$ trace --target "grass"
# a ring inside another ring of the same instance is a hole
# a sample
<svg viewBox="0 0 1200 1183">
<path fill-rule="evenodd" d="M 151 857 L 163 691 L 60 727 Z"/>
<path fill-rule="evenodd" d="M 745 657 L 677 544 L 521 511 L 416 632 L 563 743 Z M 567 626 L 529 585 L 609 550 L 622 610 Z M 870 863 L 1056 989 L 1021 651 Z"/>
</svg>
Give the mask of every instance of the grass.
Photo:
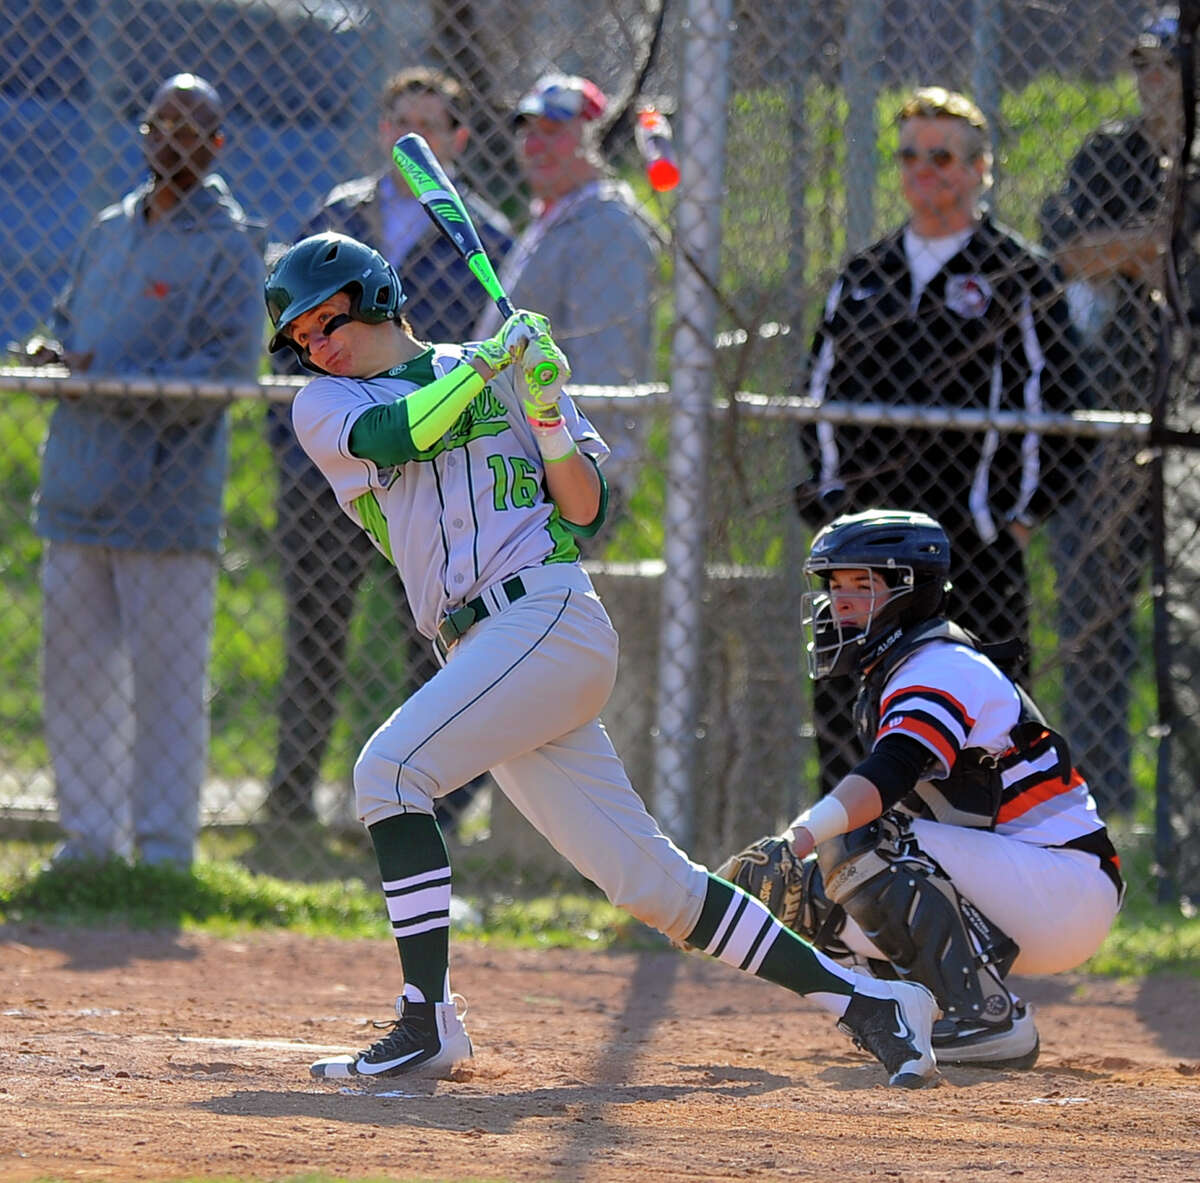
<svg viewBox="0 0 1200 1183">
<path fill-rule="evenodd" d="M 40 869 L 39 861 L 30 862 L 26 870 L 0 877 L 0 922 L 95 927 L 118 925 L 141 929 L 176 928 L 227 936 L 258 929 L 284 929 L 306 935 L 388 939 L 391 930 L 371 873 L 363 866 L 347 878 L 305 884 L 251 871 L 236 859 L 200 859 L 191 870 L 133 864 L 114 859 L 63 869 Z M 456 937 L 513 947 L 563 947 L 580 948 L 643 947 L 661 942 L 660 938 L 611 905 L 582 880 L 561 882 L 553 891 L 516 896 L 512 884 L 521 882 L 510 866 L 481 866 L 466 857 L 460 863 L 468 894 L 459 896 L 470 906 L 470 917 L 456 925 Z"/>
<path fill-rule="evenodd" d="M 39 870 L 43 847 L 30 846 L 24 869 L 0 876 L 0 923 L 182 929 L 229 937 L 258 929 L 284 929 L 304 935 L 388 939 L 391 933 L 375 886 L 374 864 L 364 848 L 331 852 L 330 858 L 343 858 L 346 877 L 302 884 L 253 869 L 255 842 L 243 835 L 204 837 L 208 852 L 189 870 L 133 865 L 115 860 L 64 870 Z M 472 857 L 468 847 L 455 858 L 455 895 L 469 906 L 468 918 L 455 925 L 455 938 L 514 948 L 644 949 L 663 946 L 663 938 L 608 903 L 593 886 L 578 878 L 524 879 L 516 867 Z M 1135 829 L 1118 837 L 1129 884 L 1128 899 L 1107 942 L 1083 971 L 1102 975 L 1128 977 L 1164 972 L 1200 978 L 1200 915 L 1154 902 L 1150 835 Z"/>
</svg>

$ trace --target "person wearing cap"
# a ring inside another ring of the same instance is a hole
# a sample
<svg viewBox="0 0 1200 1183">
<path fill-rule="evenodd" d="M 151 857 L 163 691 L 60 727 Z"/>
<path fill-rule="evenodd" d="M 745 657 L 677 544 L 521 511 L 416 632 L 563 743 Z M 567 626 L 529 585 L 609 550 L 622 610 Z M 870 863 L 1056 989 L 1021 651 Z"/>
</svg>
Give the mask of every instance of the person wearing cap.
<svg viewBox="0 0 1200 1183">
<path fill-rule="evenodd" d="M 402 588 L 392 574 L 384 575 L 372 545 L 329 496 L 324 476 L 305 454 L 295 435 L 288 404 L 274 404 L 267 411 L 267 432 L 278 475 L 276 543 L 283 569 L 287 611 L 286 661 L 280 689 L 277 751 L 265 805 L 273 820 L 308 821 L 316 818 L 315 793 L 320 770 L 338 714 L 337 698 L 346 676 L 351 621 L 361 584 L 370 569 L 386 578 L 396 614 L 408 622 L 404 635 L 409 693 L 426 683 L 438 669 L 408 612 Z M 490 259 L 499 262 L 513 244 L 506 217 L 486 203 L 456 173 L 456 164 L 470 141 L 461 86 L 444 72 L 417 65 L 392 74 L 384 87 L 378 134 L 381 171 L 338 184 L 306 222 L 297 240 L 322 231 L 339 232 L 372 245 L 404 276 L 406 317 L 420 340 L 465 340 L 489 298 L 451 244 L 437 229 L 391 163 L 392 144 L 404 134 L 419 133 L 453 177 Z M 438 805 L 440 822 L 450 832 L 480 786 L 478 780 Z M 302 373 L 292 351 L 272 356 L 276 373 Z"/>
<path fill-rule="evenodd" d="M 598 148 L 599 121 L 607 106 L 606 96 L 592 80 L 577 76 L 553 73 L 545 75 L 518 101 L 513 116 L 520 158 L 531 195 L 530 222 L 501 269 L 501 279 L 515 304 L 536 308 L 550 319 L 556 337 L 572 359 L 573 381 L 578 384 L 625 385 L 650 381 L 654 377 L 653 306 L 657 277 L 657 258 L 650 218 L 638 205 L 629 186 L 610 177 Z M 610 446 L 611 455 L 604 469 L 610 495 L 609 522 L 615 522 L 627 507 L 637 477 L 646 425 L 630 413 L 589 405 L 588 414 Z M 475 329 L 478 337 L 488 336 L 499 325 L 499 314 L 490 306 Z"/>
<path fill-rule="evenodd" d="M 60 398 L 50 421 L 35 508 L 35 529 L 43 540 L 43 713 L 64 840 L 53 861 L 136 855 L 148 863 L 192 862 L 209 741 L 207 690 L 229 429 L 225 405 L 196 399 L 83 396 Z M 50 325 L 58 341 L 43 346 L 32 358 L 103 378 L 253 382 L 262 352 L 263 239 L 213 167 L 224 142 L 222 103 L 212 84 L 192 74 L 176 74 L 157 87 L 139 131 L 149 175 L 143 183 L 98 214 L 86 232 Z"/>
<path fill-rule="evenodd" d="M 1072 317 L 1082 339 L 1081 363 L 1094 407 L 1125 412 L 1151 411 L 1159 352 L 1167 346 L 1164 289 L 1170 213 L 1167 196 L 1182 142 L 1182 86 L 1179 66 L 1178 9 L 1166 8 L 1151 15 L 1136 38 L 1130 52 L 1141 106 L 1138 116 L 1104 124 L 1090 135 L 1068 166 L 1063 186 L 1046 200 L 1040 213 L 1043 240 L 1065 274 Z M 1113 441 L 1099 445 L 1079 501 L 1051 521 L 1052 552 L 1057 571 L 1066 730 L 1102 809 L 1126 813 L 1132 808 L 1130 688 L 1138 653 L 1133 606 L 1147 579 L 1150 537 L 1149 466 L 1136 463 L 1137 441 Z M 1182 287 L 1192 310 L 1200 311 L 1200 273 L 1193 248 L 1182 258 Z M 1186 222 L 1191 242 L 1200 223 L 1200 194 L 1194 185 L 1188 188 Z"/>
</svg>

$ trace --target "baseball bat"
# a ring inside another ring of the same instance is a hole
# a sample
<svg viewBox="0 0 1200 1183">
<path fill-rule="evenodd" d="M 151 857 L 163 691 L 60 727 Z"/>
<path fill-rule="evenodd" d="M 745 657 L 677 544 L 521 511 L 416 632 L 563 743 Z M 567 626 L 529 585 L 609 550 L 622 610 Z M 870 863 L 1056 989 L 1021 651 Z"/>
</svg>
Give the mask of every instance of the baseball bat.
<svg viewBox="0 0 1200 1183">
<path fill-rule="evenodd" d="M 408 133 L 398 139 L 393 146 L 393 160 L 412 192 L 441 233 L 452 243 L 478 281 L 494 302 L 505 320 L 514 314 L 514 306 L 505 291 L 481 242 L 466 205 L 425 139 L 417 133 Z M 531 377 L 542 386 L 552 383 L 558 376 L 558 366 L 548 361 L 536 365 Z"/>
</svg>

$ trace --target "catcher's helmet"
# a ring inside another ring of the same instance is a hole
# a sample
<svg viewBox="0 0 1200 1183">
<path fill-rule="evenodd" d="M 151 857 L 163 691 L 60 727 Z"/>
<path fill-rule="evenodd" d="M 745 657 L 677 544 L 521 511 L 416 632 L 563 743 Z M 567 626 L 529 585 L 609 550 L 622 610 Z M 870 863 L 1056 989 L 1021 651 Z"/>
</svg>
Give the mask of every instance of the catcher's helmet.
<svg viewBox="0 0 1200 1183">
<path fill-rule="evenodd" d="M 332 231 L 309 236 L 295 244 L 277 261 L 265 283 L 267 309 L 274 331 L 267 347 L 272 353 L 291 346 L 306 365 L 315 370 L 305 350 L 300 349 L 282 331 L 295 319 L 340 291 L 347 291 L 351 297 L 350 316 L 356 320 L 378 323 L 393 319 L 406 298 L 396 271 L 378 251 L 353 238 Z"/>
<path fill-rule="evenodd" d="M 809 637 L 808 648 L 810 675 L 815 679 L 853 674 L 874 661 L 912 627 L 938 615 L 944 607 L 949 588 L 950 546 L 945 532 L 937 521 L 924 513 L 875 509 L 837 518 L 817 534 L 803 569 L 809 586 L 803 598 L 804 626 Z M 853 622 L 836 617 L 828 583 L 834 570 L 865 570 L 879 574 L 889 589 L 886 597 L 872 598 L 866 617 Z"/>
</svg>

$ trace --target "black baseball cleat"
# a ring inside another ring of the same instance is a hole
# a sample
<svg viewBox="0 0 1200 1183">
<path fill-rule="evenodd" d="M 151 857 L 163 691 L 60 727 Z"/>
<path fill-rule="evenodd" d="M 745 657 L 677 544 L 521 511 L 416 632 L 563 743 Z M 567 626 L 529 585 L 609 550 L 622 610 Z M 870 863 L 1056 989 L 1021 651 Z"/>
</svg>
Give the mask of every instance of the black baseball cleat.
<svg viewBox="0 0 1200 1183">
<path fill-rule="evenodd" d="M 456 1065 L 473 1057 L 473 1048 L 462 1021 L 466 1010 L 459 1014 L 453 1001 L 446 1003 L 415 1003 L 401 997 L 397 1002 L 398 1021 L 376 1025 L 391 1028 L 388 1034 L 361 1053 L 324 1058 L 313 1063 L 310 1068 L 311 1075 L 319 1079 L 386 1078 L 408 1075 L 446 1080 Z"/>
<path fill-rule="evenodd" d="M 872 996 L 856 990 L 845 1013 L 836 1026 L 851 1037 L 857 1046 L 869 1052 L 882 1062 L 889 1074 L 889 1084 L 895 1087 L 920 1088 L 938 1081 L 936 1061 L 931 1042 L 934 1022 L 941 1013 L 933 996 L 925 987 L 909 982 L 871 982 L 871 989 L 885 996 Z"/>
<path fill-rule="evenodd" d="M 932 1041 L 938 1060 L 943 1063 L 1003 1069 L 1027 1069 L 1033 1067 L 1039 1055 L 1040 1043 L 1031 1005 L 1017 1002 L 1009 1020 L 1000 1025 L 988 1024 L 971 1019 L 944 1019 L 935 1023 Z"/>
</svg>

